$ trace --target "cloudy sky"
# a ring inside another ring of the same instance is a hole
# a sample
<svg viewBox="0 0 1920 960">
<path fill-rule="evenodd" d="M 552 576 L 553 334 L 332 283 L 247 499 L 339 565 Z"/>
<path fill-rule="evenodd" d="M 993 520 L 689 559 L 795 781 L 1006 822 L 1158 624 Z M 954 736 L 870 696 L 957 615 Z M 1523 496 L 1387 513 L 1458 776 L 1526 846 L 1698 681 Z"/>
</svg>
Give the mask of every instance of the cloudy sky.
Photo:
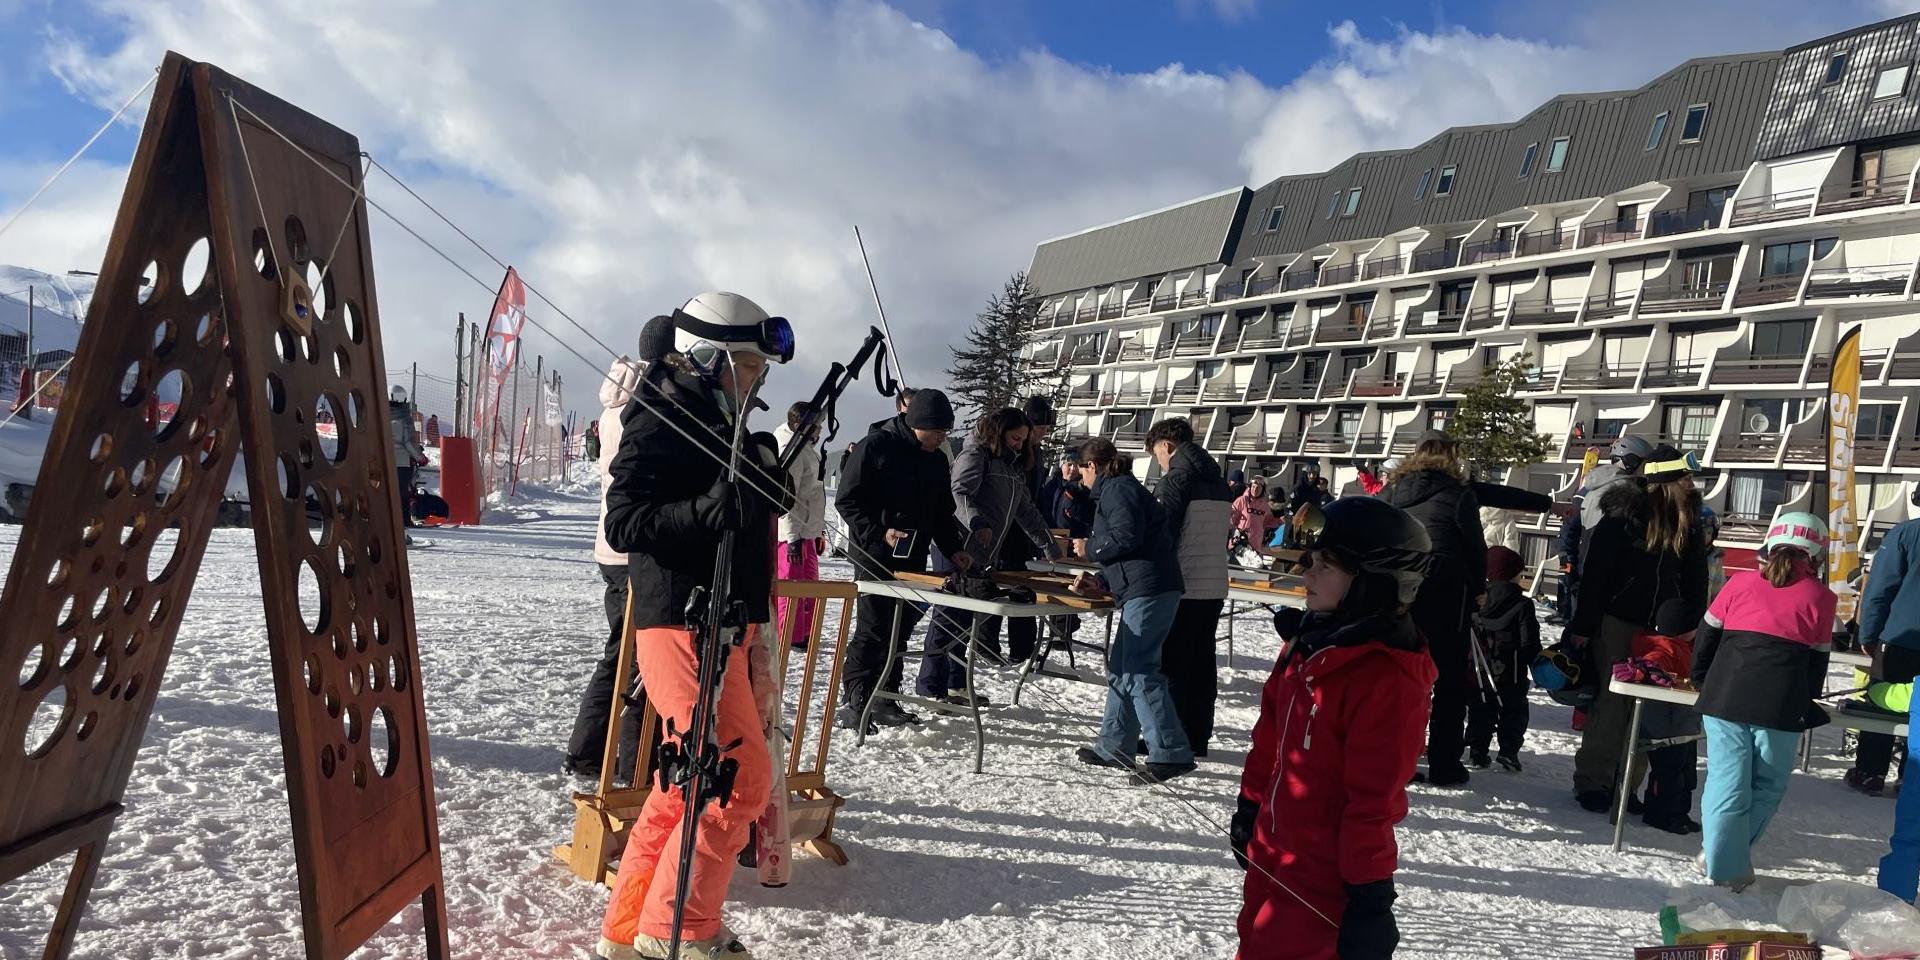
<svg viewBox="0 0 1920 960">
<path fill-rule="evenodd" d="M 338 124 L 614 348 L 628 350 L 641 322 L 705 288 L 736 289 L 797 323 L 801 355 L 769 390 L 780 402 L 809 394 L 828 363 L 849 354 L 874 316 L 851 227 L 863 228 L 911 381 L 937 381 L 973 314 L 1042 239 L 1236 185 L 1329 166 L 1356 150 L 1417 144 L 1445 125 L 1510 120 L 1558 92 L 1635 86 L 1687 57 L 1771 49 L 1920 8 L 1920 0 L 1629 0 L 1576 4 L 1547 0 L 1318 4 L 1281 0 L 572 0 L 533 5 L 492 0 L 0 0 L 0 220 L 138 88 L 168 48 L 218 64 Z M 485 316 L 491 296 L 376 214 L 374 240 L 389 364 L 450 376 L 453 315 Z M 137 134 L 137 109 L 0 240 L 0 261 L 46 270 L 97 269 Z M 535 304 L 565 344 L 530 329 L 526 349 L 562 365 L 573 408 L 593 408 L 592 383 L 610 356 Z M 370 193 L 490 281 L 499 271 L 376 175 Z M 849 417 L 880 410 L 868 394 Z"/>
</svg>

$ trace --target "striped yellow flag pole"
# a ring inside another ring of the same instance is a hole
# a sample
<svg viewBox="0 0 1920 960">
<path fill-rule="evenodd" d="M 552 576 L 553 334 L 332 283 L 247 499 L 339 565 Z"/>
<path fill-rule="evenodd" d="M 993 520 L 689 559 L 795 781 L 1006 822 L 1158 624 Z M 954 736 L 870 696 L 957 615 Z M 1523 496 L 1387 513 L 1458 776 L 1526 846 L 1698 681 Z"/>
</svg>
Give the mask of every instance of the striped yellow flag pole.
<svg viewBox="0 0 1920 960">
<path fill-rule="evenodd" d="M 1859 339 L 1860 327 L 1856 326 L 1843 335 L 1836 349 L 1831 370 L 1827 408 L 1828 523 L 1830 534 L 1828 557 L 1828 583 L 1839 597 L 1838 619 L 1843 622 L 1852 617 L 1857 599 L 1851 581 L 1859 566 L 1858 506 L 1855 502 L 1854 457 L 1861 373 Z"/>
</svg>

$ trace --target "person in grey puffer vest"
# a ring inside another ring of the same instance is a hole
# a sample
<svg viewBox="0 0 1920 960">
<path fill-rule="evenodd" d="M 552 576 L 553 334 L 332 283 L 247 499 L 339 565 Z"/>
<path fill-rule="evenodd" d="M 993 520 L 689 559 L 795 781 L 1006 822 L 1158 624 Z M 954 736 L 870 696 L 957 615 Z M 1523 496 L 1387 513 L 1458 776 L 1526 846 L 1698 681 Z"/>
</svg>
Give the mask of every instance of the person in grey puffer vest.
<svg viewBox="0 0 1920 960">
<path fill-rule="evenodd" d="M 1194 431 L 1186 418 L 1172 418 L 1155 423 L 1148 432 L 1147 447 L 1163 471 L 1154 492 L 1174 537 L 1185 590 L 1163 646 L 1161 669 L 1166 678 L 1175 711 L 1195 756 L 1205 758 L 1213 731 L 1218 688 L 1217 665 L 1217 629 L 1228 590 L 1229 568 L 1227 552 L 1221 548 L 1229 533 L 1232 496 L 1217 463 L 1194 440 Z"/>
<path fill-rule="evenodd" d="M 390 389 L 389 416 L 392 439 L 392 453 L 401 499 L 403 520 L 406 527 L 416 527 L 412 508 L 413 480 L 416 464 L 425 457 L 413 421 L 413 411 L 406 388 L 396 385 Z"/>
</svg>

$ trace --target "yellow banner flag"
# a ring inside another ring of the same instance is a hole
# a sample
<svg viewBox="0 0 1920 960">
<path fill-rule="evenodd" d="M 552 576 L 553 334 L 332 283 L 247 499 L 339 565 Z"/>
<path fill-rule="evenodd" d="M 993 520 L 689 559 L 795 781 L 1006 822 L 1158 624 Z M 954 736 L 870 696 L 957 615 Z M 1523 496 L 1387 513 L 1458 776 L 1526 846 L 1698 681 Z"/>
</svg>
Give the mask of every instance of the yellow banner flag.
<svg viewBox="0 0 1920 960">
<path fill-rule="evenodd" d="M 1856 326 L 1842 337 L 1836 349 L 1831 370 L 1827 407 L 1828 415 L 1828 523 L 1830 534 L 1828 557 L 1828 583 L 1840 599 L 1838 618 L 1843 622 L 1852 616 L 1856 600 L 1851 581 L 1859 567 L 1858 509 L 1855 502 L 1854 469 L 1855 434 L 1861 377 L 1859 340 L 1860 328 Z"/>
</svg>

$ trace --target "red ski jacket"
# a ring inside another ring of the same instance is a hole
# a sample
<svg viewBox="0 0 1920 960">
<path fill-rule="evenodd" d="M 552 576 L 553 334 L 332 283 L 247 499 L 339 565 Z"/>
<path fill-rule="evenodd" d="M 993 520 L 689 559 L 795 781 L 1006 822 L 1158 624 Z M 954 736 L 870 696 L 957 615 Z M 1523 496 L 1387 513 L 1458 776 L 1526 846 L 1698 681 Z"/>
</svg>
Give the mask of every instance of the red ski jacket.
<svg viewBox="0 0 1920 960">
<path fill-rule="evenodd" d="M 1241 786 L 1242 795 L 1260 805 L 1248 859 L 1337 924 L 1347 901 L 1343 886 L 1392 878 L 1398 863 L 1393 827 L 1407 815 L 1406 785 L 1424 748 L 1429 699 L 1438 671 L 1403 620 L 1392 645 L 1366 634 L 1379 620 L 1336 629 L 1333 641 L 1307 655 L 1284 655 L 1266 683 Z M 1274 900 L 1291 900 L 1285 892 L 1272 891 Z M 1270 880 L 1249 878 L 1249 889 Z"/>
</svg>

